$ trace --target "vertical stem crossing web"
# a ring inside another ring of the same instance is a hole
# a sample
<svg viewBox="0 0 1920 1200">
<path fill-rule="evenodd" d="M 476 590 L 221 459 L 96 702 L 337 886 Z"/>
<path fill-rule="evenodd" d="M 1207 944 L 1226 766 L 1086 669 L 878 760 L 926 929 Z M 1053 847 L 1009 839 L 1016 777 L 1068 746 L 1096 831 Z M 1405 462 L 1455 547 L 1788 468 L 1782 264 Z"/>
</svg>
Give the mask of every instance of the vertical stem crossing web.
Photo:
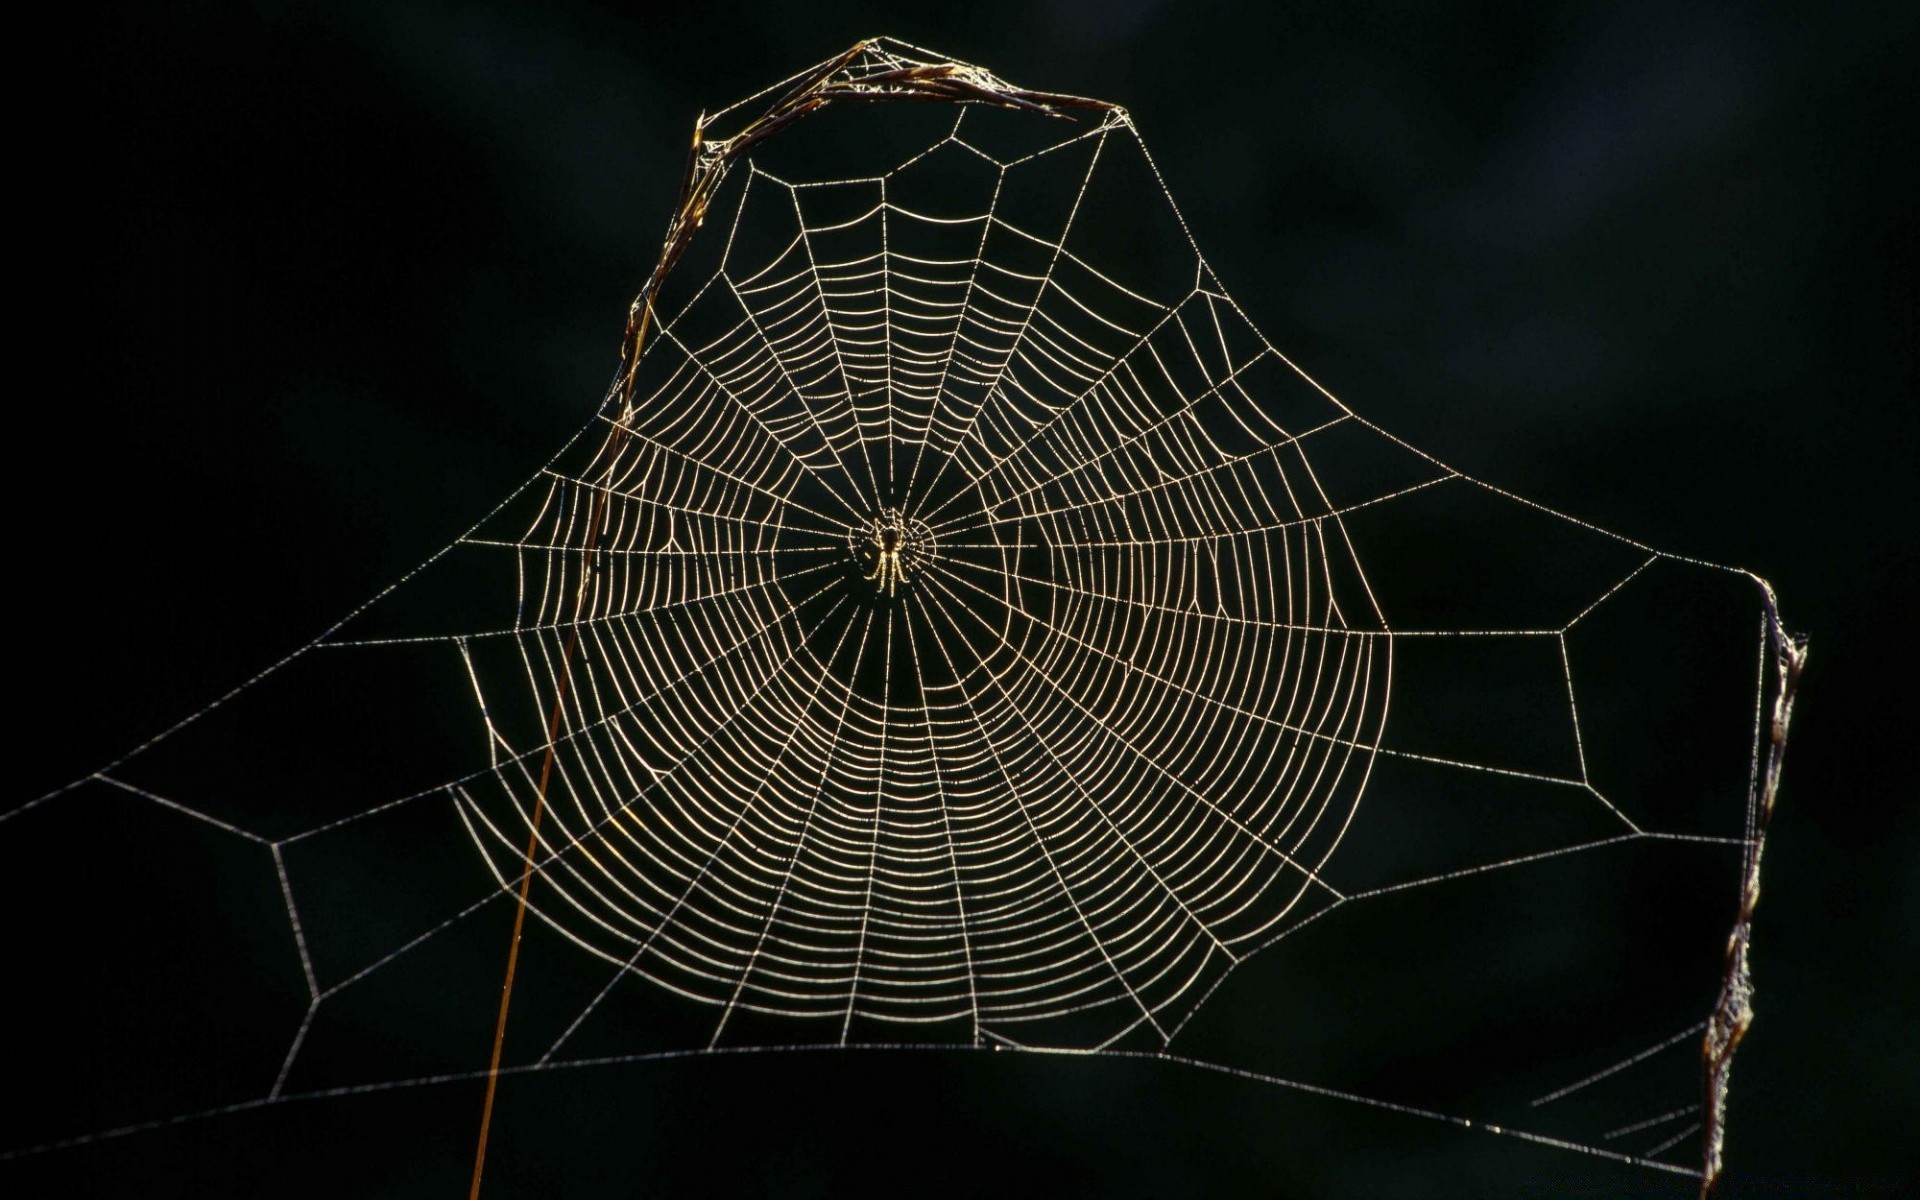
<svg viewBox="0 0 1920 1200">
<path fill-rule="evenodd" d="M 480 1196 L 513 987 L 516 976 L 529 894 L 549 786 L 552 776 L 574 658 L 580 639 L 579 615 L 585 606 L 586 592 L 584 579 L 575 604 L 575 622 L 566 635 L 547 732 L 547 744 L 542 759 L 525 855 L 525 865 L 520 874 L 507 959 L 487 1076 L 476 1146 L 470 1197 L 475 1200 Z M 596 492 L 594 515 L 589 524 L 596 542 L 605 511 L 606 490 Z"/>
<path fill-rule="evenodd" d="M 1115 979 L 1140 1010 L 1142 1018 L 1166 1039 L 1151 1010 L 1122 972 L 1067 880 L 1041 832 L 1035 823 L 1020 781 L 1016 780 L 972 697 L 962 692 L 962 704 L 979 732 L 981 740 L 1023 821 L 1026 830 L 1045 862 L 1060 896 L 1065 899 L 1093 947 Z M 942 656 L 947 658 L 949 671 L 959 674 L 945 648 L 941 646 Z"/>
<path fill-rule="evenodd" d="M 776 891 L 768 906 L 765 920 L 709 1040 L 709 1049 L 718 1046 L 729 1020 L 738 1007 L 754 970 L 766 948 L 783 904 L 792 890 L 796 868 L 800 865 L 821 801 L 829 786 L 835 755 L 841 750 L 841 738 L 854 702 L 853 692 L 847 690 L 822 761 L 820 775 Z M 865 616 L 854 656 L 855 670 L 864 659 L 874 616 L 870 613 Z M 853 626 L 850 622 L 842 637 L 842 642 Z"/>
<path fill-rule="evenodd" d="M 886 787 L 887 742 L 891 721 L 892 650 L 894 631 L 893 611 L 887 611 L 881 649 L 885 659 L 882 671 L 881 721 L 877 741 L 872 802 L 873 813 L 863 901 L 860 907 L 859 932 L 855 942 L 846 1007 L 840 1034 L 841 1043 L 846 1043 L 856 1011 L 862 960 L 867 948 L 867 936 L 874 907 L 874 892 L 881 840 L 881 815 L 887 799 Z"/>
</svg>

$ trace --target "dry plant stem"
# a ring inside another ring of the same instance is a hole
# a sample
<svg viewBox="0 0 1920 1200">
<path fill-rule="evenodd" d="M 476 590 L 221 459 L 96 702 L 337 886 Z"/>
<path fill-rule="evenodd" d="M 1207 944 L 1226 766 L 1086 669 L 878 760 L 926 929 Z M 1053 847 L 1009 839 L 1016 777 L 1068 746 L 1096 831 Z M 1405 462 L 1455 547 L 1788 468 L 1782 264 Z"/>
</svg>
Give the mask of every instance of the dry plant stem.
<svg viewBox="0 0 1920 1200">
<path fill-rule="evenodd" d="M 597 489 L 588 528 L 590 532 L 574 609 L 574 621 L 565 641 L 556 684 L 556 694 L 547 729 L 547 743 L 539 775 L 523 869 L 520 877 L 508 956 L 492 1048 L 469 1200 L 478 1200 L 481 1185 L 504 1044 L 504 1037 L 547 794 L 555 759 L 566 699 L 570 688 L 571 668 L 580 639 L 580 620 L 589 590 L 598 538 L 604 528 L 609 488 Z M 607 462 L 605 473 L 609 479 L 626 435 L 625 427 L 616 427 L 600 454 Z M 643 318 L 639 333 L 644 338 L 647 324 Z"/>
<path fill-rule="evenodd" d="M 598 455 L 610 479 L 629 431 L 637 373 L 655 317 L 654 302 L 664 282 L 705 220 L 709 204 L 732 165 L 754 146 L 809 115 L 841 101 L 872 103 L 916 101 L 990 105 L 1058 117 L 1064 109 L 1107 111 L 1116 107 L 1100 100 L 1011 88 L 978 68 L 958 63 L 925 64 L 840 77 L 874 43 L 863 40 L 805 77 L 754 120 L 729 137 L 709 141 L 705 114 L 696 119 L 683 181 L 658 262 L 630 308 L 614 395 L 621 412 Z M 598 542 L 605 528 L 607 489 L 599 489 L 590 519 L 572 625 L 564 646 L 521 875 L 476 1147 L 469 1200 L 480 1197 L 514 980 L 548 790 L 568 694 L 571 667 L 593 575 Z"/>
<path fill-rule="evenodd" d="M 1777 798 L 1795 696 L 1808 653 L 1807 638 L 1787 632 L 1780 620 L 1775 594 L 1764 581 L 1759 581 L 1765 597 L 1767 628 L 1773 644 L 1776 675 L 1774 696 L 1753 832 L 1745 855 L 1739 909 L 1728 943 L 1722 989 L 1702 1044 L 1704 1086 L 1703 1159 L 1700 1198 L 1707 1200 L 1721 1179 L 1729 1079 L 1735 1052 L 1754 1018 L 1750 960 L 1753 916 L 1760 897 L 1760 870 L 1765 841 Z"/>
</svg>

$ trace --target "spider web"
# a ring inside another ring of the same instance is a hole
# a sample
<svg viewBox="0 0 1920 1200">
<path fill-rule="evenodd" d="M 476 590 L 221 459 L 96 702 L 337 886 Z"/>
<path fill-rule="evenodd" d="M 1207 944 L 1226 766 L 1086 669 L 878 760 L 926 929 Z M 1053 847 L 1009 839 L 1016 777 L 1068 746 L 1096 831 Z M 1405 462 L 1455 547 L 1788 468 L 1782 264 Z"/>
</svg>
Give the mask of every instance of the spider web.
<svg viewBox="0 0 1920 1200">
<path fill-rule="evenodd" d="M 845 1046 L 987 1048 L 1159 1060 L 1696 1180 L 1723 1091 L 1701 1085 L 1702 1033 L 1745 982 L 1724 970 L 1729 930 L 1744 931 L 1774 778 L 1763 716 L 1782 696 L 1790 645 L 1756 576 L 1652 549 L 1463 475 L 1393 437 L 1321 389 L 1261 335 L 1202 258 L 1126 111 L 1110 107 L 1062 121 L 971 105 L 838 110 L 727 171 L 693 247 L 658 297 L 659 324 L 634 375 L 546 465 L 467 533 L 323 636 L 126 758 L 10 815 L 11 837 L 86 796 L 136 800 L 144 815 L 212 832 L 266 871 L 283 954 L 258 969 L 303 993 L 250 1077 L 180 1094 L 175 1111 L 130 1104 L 79 1134 L 53 1114 L 32 1154 L 218 1113 L 481 1076 L 506 914 L 523 882 L 536 954 L 512 1022 L 508 1075 L 711 1052 Z M 1365 1043 L 1288 1019 L 1302 987 L 1351 1005 Z M 842 67 L 853 78 L 941 60 L 883 39 Z M 1528 959 L 1517 929 L 1605 930 L 1578 947 Z M 456 979 L 422 1011 L 418 989 Z M 401 1028 L 369 1051 L 366 1028 Z"/>
</svg>

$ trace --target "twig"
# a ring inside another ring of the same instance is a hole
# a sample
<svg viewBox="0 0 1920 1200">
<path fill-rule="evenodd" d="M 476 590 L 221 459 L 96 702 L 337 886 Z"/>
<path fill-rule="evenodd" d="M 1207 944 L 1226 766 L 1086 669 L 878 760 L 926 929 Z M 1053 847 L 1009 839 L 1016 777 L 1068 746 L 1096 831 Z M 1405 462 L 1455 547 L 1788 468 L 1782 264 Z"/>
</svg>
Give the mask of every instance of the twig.
<svg viewBox="0 0 1920 1200">
<path fill-rule="evenodd" d="M 1780 620 L 1777 599 L 1770 585 L 1754 576 L 1765 596 L 1767 629 L 1773 645 L 1776 680 L 1764 768 L 1759 782 L 1757 810 L 1746 854 L 1738 914 L 1728 942 L 1722 988 L 1702 1043 L 1704 1086 L 1704 1151 L 1700 1197 L 1707 1200 L 1721 1180 L 1729 1080 L 1734 1055 L 1754 1017 L 1750 961 L 1753 916 L 1760 897 L 1760 872 L 1765 841 L 1778 794 L 1795 695 L 1808 655 L 1808 638 L 1788 632 Z"/>
</svg>

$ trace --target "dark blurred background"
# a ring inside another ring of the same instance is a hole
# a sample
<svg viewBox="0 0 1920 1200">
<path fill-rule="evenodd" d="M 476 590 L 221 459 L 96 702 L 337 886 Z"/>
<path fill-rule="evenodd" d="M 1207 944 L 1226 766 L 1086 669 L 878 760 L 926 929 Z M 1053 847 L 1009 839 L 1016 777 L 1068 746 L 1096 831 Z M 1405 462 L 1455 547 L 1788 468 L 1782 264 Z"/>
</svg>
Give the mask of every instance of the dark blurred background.
<svg viewBox="0 0 1920 1200">
<path fill-rule="evenodd" d="M 1272 341 L 1356 409 L 1463 471 L 1664 549 L 1750 568 L 1771 579 L 1813 651 L 1768 861 L 1755 953 L 1759 1019 L 1736 1067 L 1729 1195 L 1890 1194 L 1911 1167 L 1920 1073 L 1912 960 L 1920 945 L 1920 832 L 1912 693 L 1920 437 L 1914 369 L 1915 8 L 1911 5 L 1216 4 L 1059 0 L 959 5 L 178 4 L 101 14 L 83 41 L 76 91 L 97 110 L 68 167 L 75 311 L 56 315 L 88 348 L 23 389 L 13 444 L 27 476 L 15 529 L 19 798 L 74 778 L 289 651 L 463 529 L 585 419 L 603 393 L 626 305 L 653 262 L 692 120 L 873 33 L 889 33 L 983 65 L 1022 85 L 1109 97 L 1128 105 L 1217 273 Z M 566 1184 L 610 1194 L 846 1195 L 903 1163 L 938 1173 L 937 1188 L 1013 1194 L 1053 1170 L 1084 1194 L 1264 1194 L 1247 1094 L 1221 1083 L 1027 1065 L 962 1106 L 886 1116 L 884 1136 L 853 1083 L 816 1094 L 798 1069 L 765 1083 L 764 1106 L 702 1159 L 619 1151 L 641 1173 Z M 646 1146 L 674 1117 L 644 1105 L 599 1113 L 609 1144 Z M 782 1113 L 838 1105 L 793 1126 Z"/>
</svg>

